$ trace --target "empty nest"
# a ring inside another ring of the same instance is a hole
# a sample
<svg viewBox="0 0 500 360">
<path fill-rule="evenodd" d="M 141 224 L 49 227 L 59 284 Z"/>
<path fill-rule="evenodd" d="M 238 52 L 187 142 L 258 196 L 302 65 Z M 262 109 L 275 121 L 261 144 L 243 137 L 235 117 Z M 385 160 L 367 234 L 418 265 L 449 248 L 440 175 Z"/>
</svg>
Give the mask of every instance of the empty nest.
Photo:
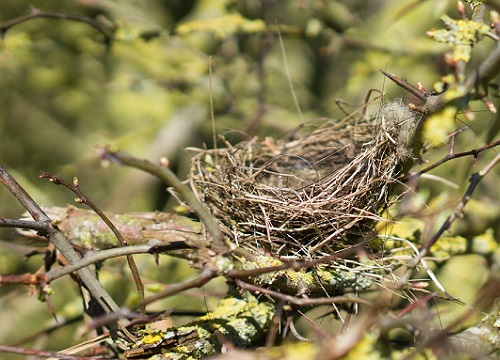
<svg viewBox="0 0 500 360">
<path fill-rule="evenodd" d="M 293 130 L 287 137 L 279 140 L 267 138 L 262 141 L 255 138 L 232 146 L 223 138 L 226 147 L 212 150 L 197 150 L 192 160 L 190 182 L 193 190 L 218 221 L 225 234 L 237 245 L 260 251 L 265 250 L 277 256 L 306 258 L 332 253 L 373 237 L 373 227 L 380 218 L 380 211 L 388 205 L 391 187 L 395 182 L 405 163 L 413 158 L 412 146 L 420 120 L 398 99 L 385 104 L 372 117 L 359 110 L 341 120 L 319 119 L 306 123 Z"/>
</svg>

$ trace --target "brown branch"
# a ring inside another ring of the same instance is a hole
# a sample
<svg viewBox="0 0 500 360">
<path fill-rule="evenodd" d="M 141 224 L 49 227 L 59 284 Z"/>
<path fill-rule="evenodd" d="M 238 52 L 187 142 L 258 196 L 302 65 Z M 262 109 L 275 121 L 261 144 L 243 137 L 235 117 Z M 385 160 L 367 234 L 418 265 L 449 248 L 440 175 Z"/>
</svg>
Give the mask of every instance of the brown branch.
<svg viewBox="0 0 500 360">
<path fill-rule="evenodd" d="M 118 239 L 122 246 L 127 246 L 127 243 L 120 232 L 100 208 L 83 193 L 79 187 L 78 180 L 75 176 L 72 184 L 47 172 L 40 171 L 39 177 L 48 179 L 53 183 L 57 185 L 62 185 L 70 190 L 78 196 L 76 202 L 85 204 L 95 212 L 107 225 Z M 133 276 L 134 282 L 139 296 L 139 300 L 144 300 L 144 286 L 141 280 L 140 275 L 135 262 L 131 255 L 126 255 L 127 262 Z M 145 313 L 145 308 L 140 309 L 141 313 Z"/>
<path fill-rule="evenodd" d="M 394 82 L 399 86 L 403 88 L 412 94 L 425 103 L 427 98 L 427 94 L 422 91 L 421 89 L 417 88 L 406 81 L 393 74 L 388 73 L 382 70 L 380 70 L 380 72 Z"/>
<path fill-rule="evenodd" d="M 60 231 L 52 225 L 51 220 L 34 200 L 29 195 L 19 183 L 0 165 L 0 180 L 4 185 L 33 217 L 37 221 L 45 227 L 42 233 L 59 251 L 70 264 L 80 261 L 80 257 Z M 94 274 L 87 268 L 82 268 L 77 271 L 78 274 L 90 293 L 92 294 L 105 311 L 117 311 L 119 307 L 96 278 Z"/>
<path fill-rule="evenodd" d="M 454 99 L 454 102 L 459 104 L 462 109 L 471 99 L 477 100 L 485 97 L 478 91 L 480 86 L 487 90 L 488 83 L 500 73 L 500 42 L 496 47 L 482 63 L 473 72 L 465 81 L 465 95 L 458 99 Z M 425 113 L 435 113 L 443 109 L 446 105 L 445 96 L 445 92 L 438 95 L 432 95 L 426 94 L 404 80 L 395 75 L 379 70 L 386 76 L 398 85 L 411 93 L 424 102 L 424 104 L 419 110 Z"/>
<path fill-rule="evenodd" d="M 500 145 L 500 139 L 491 143 L 476 149 L 471 149 L 471 150 L 458 153 L 454 153 L 452 148 L 450 151 L 451 152 L 436 162 L 432 164 L 417 172 L 412 173 L 407 177 L 419 176 L 430 171 L 431 170 L 451 160 L 467 156 L 474 156 L 474 158 L 477 158 L 478 154 L 486 150 L 494 148 Z"/>
<path fill-rule="evenodd" d="M 37 221 L 20 220 L 14 219 L 0 219 L 0 227 L 10 228 L 27 229 L 34 230 L 42 234 L 47 231 L 47 225 Z"/>
<path fill-rule="evenodd" d="M 484 176 L 490 172 L 492 168 L 500 162 L 500 153 L 492 160 L 480 171 L 471 175 L 470 180 L 470 184 L 459 203 L 455 207 L 453 211 L 444 222 L 441 227 L 432 237 L 425 246 L 415 258 L 411 265 L 409 267 L 407 272 L 401 277 L 400 282 L 402 284 L 406 284 L 410 277 L 412 272 L 424 257 L 429 253 L 430 249 L 438 240 L 442 236 L 444 232 L 448 230 L 453 222 L 462 215 L 465 206 L 470 199 L 475 189 Z"/>
<path fill-rule="evenodd" d="M 173 187 L 183 198 L 191 208 L 199 217 L 206 227 L 212 238 L 213 243 L 211 249 L 217 253 L 225 253 L 228 249 L 225 237 L 216 221 L 210 213 L 187 186 L 183 184 L 171 170 L 165 167 L 158 166 L 148 161 L 139 159 L 122 152 L 116 152 L 112 151 L 108 148 L 103 149 L 102 158 L 109 161 L 137 168 L 157 177 L 166 184 Z M 199 243 L 200 247 L 207 247 L 207 243 Z"/>
<path fill-rule="evenodd" d="M 147 305 L 154 302 L 165 298 L 178 293 L 185 290 L 197 287 L 201 287 L 217 276 L 216 272 L 209 268 L 205 268 L 199 275 L 191 279 L 181 282 L 174 284 L 168 285 L 167 289 L 145 299 L 137 305 L 138 307 Z"/>
<path fill-rule="evenodd" d="M 38 284 L 49 283 L 55 280 L 92 264 L 109 259 L 124 256 L 128 256 L 134 254 L 144 254 L 156 252 L 155 245 L 133 245 L 131 246 L 121 247 L 94 252 L 90 252 L 78 261 L 72 264 L 64 266 L 60 268 L 49 271 L 45 273 L 14 275 L 6 275 L 0 276 L 0 284 Z"/>
<path fill-rule="evenodd" d="M 18 354 L 26 356 L 33 356 L 43 358 L 51 358 L 63 360 L 105 360 L 110 358 L 94 357 L 88 357 L 75 355 L 65 354 L 61 352 L 48 351 L 31 349 L 24 348 L 0 344 L 0 352 L 12 353 L 13 354 Z"/>
<path fill-rule="evenodd" d="M 105 26 L 101 23 L 91 18 L 84 16 L 79 15 L 69 14 L 54 12 L 48 12 L 42 11 L 32 6 L 29 14 L 12 19 L 0 24 L 0 34 L 4 35 L 8 30 L 15 26 L 31 20 L 37 18 L 48 18 L 74 21 L 84 23 L 89 25 L 95 29 L 104 36 L 104 43 L 108 46 L 112 43 L 113 39 L 113 31 Z"/>
<path fill-rule="evenodd" d="M 358 297 L 348 296 L 325 297 L 321 298 L 299 298 L 295 296 L 284 294 L 280 292 L 275 291 L 259 286 L 248 283 L 238 279 L 234 279 L 236 284 L 240 288 L 254 292 L 266 294 L 274 298 L 279 299 L 288 303 L 294 304 L 298 306 L 310 306 L 327 305 L 335 303 L 339 304 L 342 303 L 355 303 L 370 306 L 374 305 L 370 301 Z"/>
</svg>

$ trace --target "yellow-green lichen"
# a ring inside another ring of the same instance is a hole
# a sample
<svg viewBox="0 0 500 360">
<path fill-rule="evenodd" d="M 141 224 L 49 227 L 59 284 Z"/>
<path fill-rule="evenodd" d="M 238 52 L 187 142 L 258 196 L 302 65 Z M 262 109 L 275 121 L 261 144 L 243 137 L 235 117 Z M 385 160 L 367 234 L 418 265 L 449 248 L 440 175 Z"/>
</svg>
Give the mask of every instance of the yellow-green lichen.
<svg viewBox="0 0 500 360">
<path fill-rule="evenodd" d="M 430 248 L 430 252 L 431 256 L 442 259 L 446 259 L 453 255 L 462 254 L 466 252 L 467 248 L 467 241 L 464 237 L 458 236 L 452 237 L 442 237 Z"/>
<path fill-rule="evenodd" d="M 374 331 L 373 333 L 365 334 L 348 353 L 344 358 L 346 360 L 356 360 L 360 359 L 369 360 L 380 360 L 381 356 L 380 352 L 375 349 L 375 345 L 378 339 L 378 334 Z"/>
<path fill-rule="evenodd" d="M 280 359 L 297 360 L 312 359 L 316 359 L 319 351 L 317 344 L 310 342 L 301 342 L 299 343 L 293 343 L 278 347 L 270 348 L 266 350 L 266 354 L 269 358 L 278 360 Z"/>
<path fill-rule="evenodd" d="M 140 330 L 139 332 L 146 334 L 145 336 L 141 338 L 141 342 L 144 344 L 155 344 L 159 342 L 163 339 L 164 333 L 160 330 L 149 330 L 145 329 L 147 330 Z"/>
<path fill-rule="evenodd" d="M 176 330 L 180 332 L 189 332 L 193 331 L 197 334 L 196 338 L 181 344 L 169 350 L 172 353 L 181 353 L 188 357 L 199 358 L 215 354 L 220 350 L 221 345 L 219 344 L 220 338 L 215 334 L 219 333 L 224 339 L 238 347 L 243 347 L 251 345 L 254 341 L 265 334 L 266 330 L 274 315 L 275 309 L 275 305 L 264 300 L 260 301 L 252 295 L 248 294 L 244 297 L 229 297 L 222 300 L 214 311 Z"/>
<path fill-rule="evenodd" d="M 423 136 L 426 141 L 433 147 L 437 147 L 441 146 L 447 142 L 449 134 L 454 130 L 455 126 L 455 116 L 457 112 L 456 107 L 448 106 L 443 110 L 428 117 L 424 124 L 423 131 Z"/>
<path fill-rule="evenodd" d="M 427 35 L 439 42 L 446 43 L 453 48 L 452 59 L 457 62 L 459 61 L 470 62 L 472 47 L 481 40 L 484 35 L 490 30 L 490 26 L 469 20 L 455 20 L 447 15 L 443 15 L 440 19 L 444 22 L 447 29 L 433 29 L 428 31 Z"/>
<path fill-rule="evenodd" d="M 472 238 L 472 252 L 474 253 L 487 255 L 492 253 L 498 248 L 498 244 L 495 239 L 493 229 L 490 228 L 486 230 L 484 234 L 478 235 Z"/>
<path fill-rule="evenodd" d="M 252 261 L 242 258 L 237 258 L 238 262 L 237 267 L 242 270 L 252 270 L 271 267 L 279 266 L 283 264 L 283 262 L 273 257 L 269 256 L 261 255 L 257 255 Z M 269 285 L 273 283 L 278 275 L 278 272 L 267 272 L 254 277 L 253 278 L 255 283 L 262 285 Z"/>
<path fill-rule="evenodd" d="M 176 28 L 179 35 L 185 35 L 193 32 L 202 31 L 205 33 L 209 32 L 214 34 L 217 39 L 223 39 L 239 32 L 244 33 L 257 33 L 265 31 L 266 27 L 265 22 L 259 19 L 253 20 L 247 19 L 238 14 L 236 13 L 208 19 L 197 20 L 185 23 Z"/>
</svg>

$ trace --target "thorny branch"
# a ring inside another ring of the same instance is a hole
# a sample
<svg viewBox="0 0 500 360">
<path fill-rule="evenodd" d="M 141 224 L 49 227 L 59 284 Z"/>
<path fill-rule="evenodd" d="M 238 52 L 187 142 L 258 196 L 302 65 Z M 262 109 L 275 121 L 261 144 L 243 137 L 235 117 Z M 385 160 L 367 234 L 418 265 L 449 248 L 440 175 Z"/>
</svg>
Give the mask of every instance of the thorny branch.
<svg viewBox="0 0 500 360">
<path fill-rule="evenodd" d="M 0 352 L 5 352 L 27 356 L 34 356 L 38 358 L 51 358 L 63 360 L 105 360 L 109 358 L 95 357 L 90 357 L 74 355 L 66 354 L 62 352 L 48 351 L 24 348 L 6 345 L 0 344 Z"/>
<path fill-rule="evenodd" d="M 64 276 L 98 262 L 113 258 L 135 254 L 142 254 L 151 253 L 155 250 L 155 245 L 133 245 L 131 246 L 121 247 L 93 252 L 89 252 L 82 258 L 78 261 L 69 265 L 52 270 L 45 273 L 14 275 L 4 275 L 0 276 L 0 284 L 36 284 L 49 283 Z"/>
<path fill-rule="evenodd" d="M 496 23 L 494 26 L 492 37 L 497 42 L 495 48 L 481 64 L 465 79 L 464 83 L 465 87 L 463 96 L 458 99 L 451 100 L 462 107 L 467 105 L 470 100 L 483 100 L 487 102 L 486 96 L 489 82 L 493 79 L 500 73 L 500 43 L 498 40 L 500 33 L 500 24 Z M 398 85 L 408 91 L 422 101 L 422 105 L 415 107 L 421 111 L 429 114 L 436 113 L 443 109 L 449 101 L 447 98 L 447 93 L 443 92 L 437 95 L 431 94 L 420 88 L 418 88 L 410 84 L 405 80 L 381 70 L 382 73 Z M 481 23 L 484 23 L 483 16 L 484 16 L 485 4 L 474 5 L 473 21 Z M 461 73 L 466 64 L 462 61 L 459 61 L 459 63 L 454 65 L 462 70 L 458 72 Z"/>
<path fill-rule="evenodd" d="M 72 184 L 47 172 L 41 171 L 39 175 L 40 178 L 45 178 L 57 185 L 62 185 L 75 193 L 78 197 L 75 201 L 85 204 L 93 210 L 107 225 L 118 239 L 122 246 L 127 246 L 127 242 L 122 235 L 101 209 L 80 190 L 77 177 L 75 177 Z M 138 293 L 140 301 L 144 299 L 144 286 L 141 280 L 137 266 L 132 256 L 127 253 L 126 257 L 128 265 L 132 273 L 133 277 Z M 145 308 L 142 308 L 140 312 L 145 313 Z"/>
<path fill-rule="evenodd" d="M 491 170 L 495 166 L 500 162 L 500 152 L 480 171 L 471 175 L 470 180 L 470 184 L 459 203 L 455 207 L 452 213 L 448 217 L 439 229 L 426 244 L 419 254 L 415 257 L 404 276 L 400 280 L 400 284 L 406 284 L 408 281 L 415 268 L 429 252 L 431 248 L 438 240 L 442 236 L 444 232 L 448 230 L 453 222 L 462 215 L 466 204 L 470 199 L 474 190 L 480 182 Z"/>
<path fill-rule="evenodd" d="M 41 234 L 47 238 L 67 260 L 71 264 L 78 262 L 81 259 L 72 246 L 57 228 L 52 225 L 51 220 L 33 199 L 29 195 L 19 183 L 8 173 L 6 169 L 0 166 L 0 180 L 4 185 L 33 217 L 36 221 L 45 226 Z M 119 307 L 102 286 L 91 271 L 87 268 L 82 268 L 76 271 L 88 290 L 99 303 L 106 312 L 119 310 Z"/>
<path fill-rule="evenodd" d="M 410 173 L 409 177 L 417 177 L 451 160 L 467 156 L 473 156 L 475 160 L 481 152 L 500 146 L 500 140 L 496 140 L 496 141 L 481 147 L 467 151 L 456 153 L 454 153 L 453 147 L 450 151 L 450 153 L 445 156 L 431 165 L 428 166 L 422 169 L 417 172 Z"/>
</svg>

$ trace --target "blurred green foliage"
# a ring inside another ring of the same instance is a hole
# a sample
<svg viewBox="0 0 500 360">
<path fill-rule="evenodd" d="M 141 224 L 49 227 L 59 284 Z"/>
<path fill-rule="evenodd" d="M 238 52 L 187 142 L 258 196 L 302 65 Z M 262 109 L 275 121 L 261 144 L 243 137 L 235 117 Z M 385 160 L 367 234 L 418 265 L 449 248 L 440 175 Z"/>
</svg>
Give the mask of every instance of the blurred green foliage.
<svg viewBox="0 0 500 360">
<path fill-rule="evenodd" d="M 441 58 L 448 45 L 435 43 L 424 32 L 441 26 L 440 16 L 446 13 L 457 19 L 454 1 L 416 1 L 306 0 L 230 0 L 112 1 L 108 0 L 42 1 L 18 1 L 0 2 L 0 23 L 28 13 L 31 5 L 43 11 L 77 14 L 95 19 L 114 32 L 114 41 L 107 47 L 101 33 L 86 24 L 68 20 L 37 18 L 12 27 L 3 36 L 0 60 L 0 161 L 40 204 L 63 206 L 75 197 L 68 191 L 36 177 L 40 168 L 68 179 L 78 176 L 82 190 L 103 209 L 117 212 L 134 211 L 169 210 L 165 188 L 148 176 L 119 166 L 101 167 L 98 146 L 112 144 L 137 156 L 157 161 L 165 155 L 183 179 L 187 173 L 185 146 L 212 146 L 210 104 L 213 99 L 216 131 L 234 142 L 258 134 L 279 136 L 302 121 L 320 116 L 343 117 L 335 101 L 340 98 L 357 108 L 371 89 L 386 92 L 388 98 L 409 96 L 384 78 L 379 72 L 381 68 L 405 78 L 411 83 L 423 82 L 428 88 L 448 71 Z M 454 225 L 452 232 L 471 238 L 491 228 L 498 241 L 500 209 L 498 191 L 500 173 L 496 168 L 483 182 L 465 219 Z M 423 180 L 419 196 L 438 210 L 449 209 L 459 200 L 474 169 L 472 159 L 464 158 L 440 167 L 432 173 L 457 183 L 459 190 L 428 180 Z M 458 138 L 457 149 L 466 150 L 483 145 L 497 135 L 494 129 L 495 116 L 478 104 L 474 123 L 459 117 L 454 120 L 454 127 L 470 127 Z M 159 276 L 152 263 L 145 259 L 140 270 L 167 283 L 179 280 L 170 274 L 189 275 L 168 262 Z M 23 210 L 3 187 L 0 191 L 0 217 L 18 217 Z M 42 313 L 48 323 L 51 317 L 44 306 L 16 292 L 33 310 L 18 320 L 34 322 Z M 2 273 L 36 271 L 38 264 L 24 265 L 20 262 L 0 261 Z M 493 44 L 484 42 L 475 47 L 469 66 L 472 70 L 489 52 Z M 132 302 L 123 288 L 128 280 L 115 281 L 113 276 L 109 283 L 113 295 Z M 466 264 L 488 271 L 484 261 L 474 257 Z M 431 162 L 446 154 L 446 148 L 425 156 Z M 460 266 L 455 263 L 446 268 L 446 277 Z M 489 159 L 486 152 L 478 161 L 478 169 Z M 50 346 L 66 347 L 67 337 Z M 61 292 L 75 292 L 74 287 L 66 285 Z M 482 283 L 486 274 L 482 274 L 475 284 Z"/>
<path fill-rule="evenodd" d="M 254 134 L 279 134 L 304 120 L 319 116 L 341 116 L 334 99 L 341 98 L 358 106 L 370 89 L 386 90 L 390 96 L 401 96 L 402 92 L 386 82 L 378 71 L 382 68 L 403 75 L 410 81 L 431 84 L 440 70 L 436 61 L 443 48 L 426 37 L 424 30 L 439 23 L 440 14 L 429 2 L 403 14 L 406 4 L 324 1 L 204 1 L 137 2 L 127 1 L 3 2 L 0 17 L 3 22 L 28 13 L 31 5 L 41 10 L 89 16 L 114 31 L 114 42 L 107 48 L 101 33 L 86 24 L 68 20 L 37 18 L 15 26 L 7 31 L 2 43 L 0 84 L 4 90 L 0 95 L 2 140 L 0 144 L 0 161 L 13 171 L 38 201 L 48 205 L 62 205 L 73 200 L 70 194 L 36 178 L 39 168 L 69 178 L 77 175 L 83 189 L 104 208 L 116 211 L 163 209 L 166 197 L 165 192 L 148 177 L 113 167 L 105 171 L 100 169 L 96 147 L 111 144 L 154 161 L 166 155 L 176 167 L 184 146 L 212 142 L 208 97 L 213 96 L 216 125 L 219 133 L 242 131 L 231 135 L 237 139 Z M 0 211 L 7 216 L 19 213 L 20 209 L 2 202 Z M 298 113 L 291 91 L 292 86 L 303 114 Z M 280 32 L 284 42 L 284 53 L 279 44 Z M 211 81 L 209 74 L 210 62 L 213 75 Z"/>
</svg>

